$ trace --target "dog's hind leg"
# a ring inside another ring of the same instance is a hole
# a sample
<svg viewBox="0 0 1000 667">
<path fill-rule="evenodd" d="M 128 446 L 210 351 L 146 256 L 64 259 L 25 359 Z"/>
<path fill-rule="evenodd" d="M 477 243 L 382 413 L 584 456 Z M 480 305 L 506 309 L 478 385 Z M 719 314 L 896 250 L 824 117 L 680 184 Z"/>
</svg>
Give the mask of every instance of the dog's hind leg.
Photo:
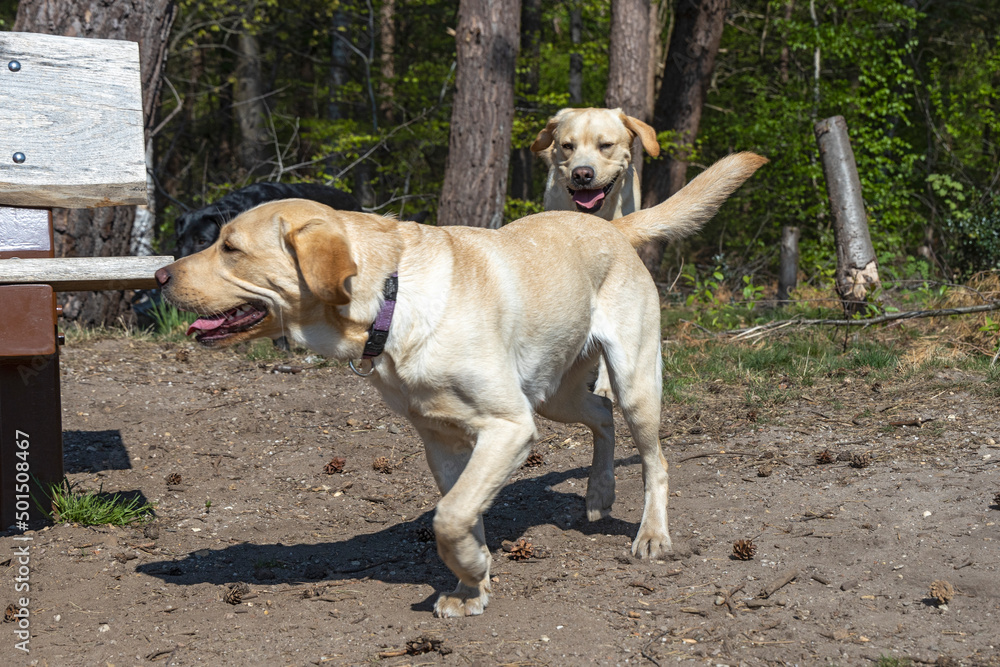
<svg viewBox="0 0 1000 667">
<path fill-rule="evenodd" d="M 586 363 L 570 371 L 557 391 L 535 409 L 542 417 L 563 423 L 582 423 L 592 430 L 594 447 L 586 497 L 587 520 L 596 521 L 608 515 L 615 499 L 614 454 L 615 438 L 612 405 L 610 398 L 589 392 L 586 382 L 591 367 Z"/>
<path fill-rule="evenodd" d="M 668 481 L 667 464 L 660 447 L 658 435 L 660 418 L 662 383 L 659 331 L 659 309 L 657 301 L 644 310 L 649 321 L 642 323 L 643 317 L 621 318 L 617 339 L 604 344 L 610 378 L 619 400 L 619 405 L 627 422 L 640 455 L 644 486 L 644 507 L 640 528 L 632 546 L 632 553 L 639 557 L 657 558 L 670 553 L 672 549 L 668 528 L 667 506 L 668 502 Z M 652 336 L 642 334 L 649 331 L 655 332 Z"/>
<path fill-rule="evenodd" d="M 488 508 L 498 491 L 526 458 L 537 433 L 531 412 L 517 419 L 489 418 L 480 426 L 474 449 L 454 449 L 439 441 L 424 437 L 428 460 L 439 487 L 444 495 L 435 512 L 434 526 L 440 558 L 460 578 L 453 593 L 442 593 L 435 604 L 435 614 L 440 617 L 453 617 L 482 614 L 488 603 L 491 590 L 489 577 L 491 557 L 486 544 L 482 515 Z"/>
<path fill-rule="evenodd" d="M 598 365 L 597 376 L 593 392 L 599 396 L 609 399 L 613 402 L 615 398 L 608 373 L 606 362 L 602 356 Z"/>
</svg>

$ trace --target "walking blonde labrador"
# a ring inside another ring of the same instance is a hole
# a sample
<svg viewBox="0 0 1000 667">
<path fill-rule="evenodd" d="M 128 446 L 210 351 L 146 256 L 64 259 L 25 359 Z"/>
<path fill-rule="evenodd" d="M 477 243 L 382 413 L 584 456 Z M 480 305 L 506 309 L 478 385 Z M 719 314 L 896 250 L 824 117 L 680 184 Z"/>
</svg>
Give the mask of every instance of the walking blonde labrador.
<svg viewBox="0 0 1000 667">
<path fill-rule="evenodd" d="M 399 282 L 384 350 L 375 360 L 370 379 L 391 407 L 409 418 L 424 441 L 428 464 L 442 495 L 433 521 L 439 555 L 460 580 L 455 591 L 440 594 L 434 613 L 445 617 L 482 614 L 490 595 L 490 559 L 481 518 L 502 486 L 525 459 L 537 437 L 534 413 L 560 422 L 585 424 L 593 431 L 595 459 L 614 450 L 614 429 L 611 402 L 588 391 L 585 379 L 602 354 L 641 459 L 645 491 L 643 516 L 631 549 L 636 556 L 656 558 L 671 552 L 667 515 L 668 470 L 658 442 L 661 393 L 660 308 L 657 290 L 633 248 L 651 239 L 679 237 L 692 232 L 712 216 L 725 199 L 766 160 L 744 152 L 719 161 L 666 203 L 610 222 L 575 212 L 549 212 L 530 216 L 496 231 L 467 227 L 434 227 L 354 212 L 336 211 L 313 201 L 293 200 L 264 204 L 241 215 L 223 228 L 216 244 L 156 272 L 165 298 L 180 308 L 202 315 L 190 328 L 205 345 L 224 345 L 259 337 L 287 337 L 333 359 L 356 360 L 362 356 L 374 323 L 392 299 L 385 285 Z M 613 470 L 592 470 L 585 501 L 590 516 L 607 514 L 614 497 Z"/>
</svg>

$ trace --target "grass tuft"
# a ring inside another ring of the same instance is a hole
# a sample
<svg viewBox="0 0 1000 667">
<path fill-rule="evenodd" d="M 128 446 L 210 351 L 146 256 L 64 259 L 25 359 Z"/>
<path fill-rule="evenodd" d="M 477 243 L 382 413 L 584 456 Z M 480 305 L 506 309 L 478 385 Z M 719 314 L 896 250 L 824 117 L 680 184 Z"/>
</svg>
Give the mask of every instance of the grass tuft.
<svg viewBox="0 0 1000 667">
<path fill-rule="evenodd" d="M 53 521 L 59 523 L 76 523 L 82 525 L 126 525 L 136 522 L 143 522 L 152 518 L 154 514 L 154 507 L 142 499 L 139 495 L 97 492 L 78 492 L 73 490 L 65 478 L 62 483 L 50 486 L 47 496 L 50 501 L 50 508 L 42 508 Z"/>
<path fill-rule="evenodd" d="M 175 306 L 164 300 L 160 300 L 150 308 L 149 315 L 155 323 L 154 330 L 158 337 L 170 340 L 185 340 L 188 326 L 197 319 L 197 314 L 178 310 Z"/>
</svg>

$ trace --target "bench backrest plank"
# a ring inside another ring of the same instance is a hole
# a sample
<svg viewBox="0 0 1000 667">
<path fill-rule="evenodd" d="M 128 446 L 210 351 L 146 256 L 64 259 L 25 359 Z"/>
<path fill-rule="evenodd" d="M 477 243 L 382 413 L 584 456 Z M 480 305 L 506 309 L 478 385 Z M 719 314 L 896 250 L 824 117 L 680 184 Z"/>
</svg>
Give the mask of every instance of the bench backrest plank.
<svg viewBox="0 0 1000 667">
<path fill-rule="evenodd" d="M 138 44 L 129 41 L 72 38 L 40 34 L 0 32 L 0 204 L 19 206 L 77 208 L 120 205 L 143 205 L 147 203 L 145 151 Z M 20 165 L 13 160 L 15 152 L 25 155 Z"/>
</svg>

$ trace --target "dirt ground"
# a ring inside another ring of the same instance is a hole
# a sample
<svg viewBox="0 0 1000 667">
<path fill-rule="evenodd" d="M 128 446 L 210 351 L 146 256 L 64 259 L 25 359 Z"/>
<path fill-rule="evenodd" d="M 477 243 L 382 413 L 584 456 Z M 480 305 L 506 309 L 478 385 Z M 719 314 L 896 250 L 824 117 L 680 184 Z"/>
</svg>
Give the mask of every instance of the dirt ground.
<svg viewBox="0 0 1000 667">
<path fill-rule="evenodd" d="M 14 623 L 0 624 L 0 665 L 54 665 L 471 665 L 699 664 L 714 665 L 862 665 L 885 656 L 938 665 L 1000 665 L 1000 511 L 992 498 L 1000 490 L 998 401 L 981 390 L 983 378 L 949 368 L 918 379 L 874 382 L 860 374 L 825 379 L 784 403 L 751 407 L 744 388 L 711 383 L 698 388 L 696 403 L 664 405 L 661 435 L 671 474 L 670 520 L 677 556 L 670 561 L 638 562 L 628 553 L 643 507 L 640 468 L 628 431 L 618 419 L 617 499 L 612 518 L 588 524 L 583 499 L 592 446 L 586 429 L 541 421 L 535 466 L 519 470 L 485 517 L 493 557 L 494 597 L 483 617 L 434 619 L 432 602 L 455 582 L 437 556 L 430 527 L 437 496 L 413 428 L 387 408 L 364 379 L 306 356 L 264 362 L 234 350 L 212 351 L 188 345 L 120 338 L 76 341 L 62 350 L 65 457 L 69 479 L 80 489 L 137 492 L 156 505 L 156 522 L 144 528 L 49 526 L 32 532 L 30 655 L 15 649 Z M 14 602 L 14 535 L 0 532 L 0 604 Z M 952 583 L 955 597 L 940 607 L 928 593 L 935 579 Z M 752 560 L 735 560 L 732 543 L 745 538 L 757 545 Z M 819 466 L 815 454 L 829 448 L 835 461 Z M 342 472 L 324 471 L 335 457 L 344 458 Z M 240 600 L 229 591 L 235 582 L 248 584 Z"/>
</svg>

